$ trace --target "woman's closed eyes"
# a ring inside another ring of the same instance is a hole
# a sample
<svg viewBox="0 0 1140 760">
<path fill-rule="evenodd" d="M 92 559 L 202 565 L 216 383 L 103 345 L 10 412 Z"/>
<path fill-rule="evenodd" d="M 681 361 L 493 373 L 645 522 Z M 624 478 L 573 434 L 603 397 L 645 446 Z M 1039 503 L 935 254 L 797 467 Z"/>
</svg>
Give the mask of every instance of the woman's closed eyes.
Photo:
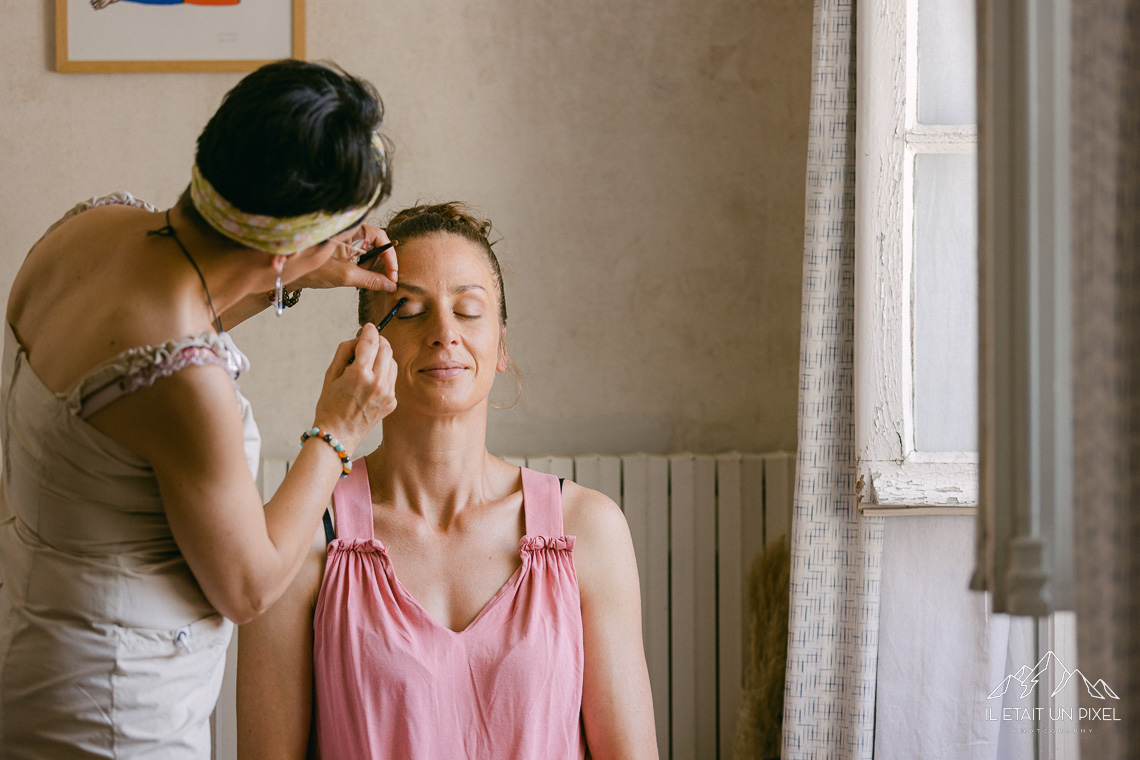
<svg viewBox="0 0 1140 760">
<path fill-rule="evenodd" d="M 487 307 L 478 296 L 472 293 L 460 293 L 461 297 L 452 302 L 452 313 L 460 319 L 473 320 L 483 317 Z M 396 317 L 401 320 L 409 320 L 418 318 L 428 313 L 430 299 L 425 299 L 418 302 L 410 301 L 406 304 L 404 310 Z"/>
<path fill-rule="evenodd" d="M 407 314 L 397 317 L 398 320 L 407 320 L 419 318 L 427 314 L 427 310 L 425 309 L 413 314 Z M 482 314 L 471 314 L 455 311 L 454 315 L 462 319 L 478 319 L 482 317 Z"/>
<path fill-rule="evenodd" d="M 449 294 L 452 299 L 453 314 L 460 319 L 473 320 L 482 318 L 488 308 L 487 297 L 488 290 L 480 284 L 465 284 L 454 288 Z M 421 286 L 406 282 L 402 282 L 397 285 L 399 290 L 407 291 L 412 298 L 419 298 L 419 301 L 408 300 L 403 310 L 398 316 L 399 320 L 416 319 L 428 312 L 428 303 L 436 303 L 436 299 L 430 295 L 427 289 Z"/>
</svg>

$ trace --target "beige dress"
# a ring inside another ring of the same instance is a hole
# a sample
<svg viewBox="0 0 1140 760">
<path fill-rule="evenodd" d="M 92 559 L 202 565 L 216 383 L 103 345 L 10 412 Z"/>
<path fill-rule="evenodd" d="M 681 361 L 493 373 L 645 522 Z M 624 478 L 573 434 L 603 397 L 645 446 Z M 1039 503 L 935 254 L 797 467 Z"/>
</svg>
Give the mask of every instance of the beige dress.
<svg viewBox="0 0 1140 760">
<path fill-rule="evenodd" d="M 0 441 L 4 447 L 0 489 L 0 758 L 148 758 L 205 760 L 211 753 L 209 718 L 217 700 L 232 623 L 215 612 L 198 585 L 171 534 L 154 474 L 146 461 L 98 431 L 84 419 L 115 399 L 191 365 L 220 364 L 235 378 L 249 364 L 225 334 L 206 333 L 158 346 L 132 349 L 98 366 L 62 393 L 52 393 L 36 376 L 13 330 L 6 324 L 0 397 Z M 252 473 L 256 472 L 260 439 L 247 402 L 236 390 L 235 399 L 244 420 L 246 453 Z M 123 193 L 100 201 L 143 205 Z"/>
</svg>

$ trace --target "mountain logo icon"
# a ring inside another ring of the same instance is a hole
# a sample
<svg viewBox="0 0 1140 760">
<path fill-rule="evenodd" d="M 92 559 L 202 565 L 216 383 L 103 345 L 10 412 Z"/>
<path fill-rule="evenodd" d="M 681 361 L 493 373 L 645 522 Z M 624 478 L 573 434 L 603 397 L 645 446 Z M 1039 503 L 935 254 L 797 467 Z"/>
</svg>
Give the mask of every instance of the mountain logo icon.
<svg viewBox="0 0 1140 760">
<path fill-rule="evenodd" d="M 1052 673 L 1057 674 L 1057 685 L 1050 694 L 1052 698 L 1078 676 L 1092 698 L 1103 700 L 1109 698 L 1118 700 L 1119 696 L 1101 679 L 1093 683 L 1078 669 L 1069 670 L 1050 649 L 1033 668 L 1022 666 L 1016 673 L 1008 675 L 1002 681 L 989 695 L 986 699 L 994 699 L 1004 696 L 1014 681 L 1022 687 L 1020 697 L 1024 698 L 1030 695 L 1040 679 L 1047 674 Z"/>
</svg>

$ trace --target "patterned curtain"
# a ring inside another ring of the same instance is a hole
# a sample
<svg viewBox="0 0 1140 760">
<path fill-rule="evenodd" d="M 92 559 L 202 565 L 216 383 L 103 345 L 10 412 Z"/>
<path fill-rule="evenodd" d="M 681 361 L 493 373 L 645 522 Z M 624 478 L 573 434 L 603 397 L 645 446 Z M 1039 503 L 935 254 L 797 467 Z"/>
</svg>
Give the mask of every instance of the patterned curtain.
<svg viewBox="0 0 1140 760">
<path fill-rule="evenodd" d="M 879 578 L 883 536 L 881 518 L 860 518 L 857 508 L 853 362 L 855 193 L 855 0 L 815 0 L 814 45 L 807 184 L 800 370 L 798 458 L 792 536 L 790 627 L 783 730 L 783 758 L 868 758 L 872 756 L 879 605 Z"/>
<path fill-rule="evenodd" d="M 1134 758 L 1140 746 L 1140 0 L 1090 0 L 1073 3 L 1072 36 L 1073 67 L 1074 223 L 1074 446 L 1074 576 L 1077 604 L 1079 667 L 1092 681 L 1103 677 L 1120 699 L 1094 700 L 1084 693 L 1081 708 L 1115 708 L 1116 723 L 1090 722 L 1080 737 L 1082 758 Z"/>
</svg>

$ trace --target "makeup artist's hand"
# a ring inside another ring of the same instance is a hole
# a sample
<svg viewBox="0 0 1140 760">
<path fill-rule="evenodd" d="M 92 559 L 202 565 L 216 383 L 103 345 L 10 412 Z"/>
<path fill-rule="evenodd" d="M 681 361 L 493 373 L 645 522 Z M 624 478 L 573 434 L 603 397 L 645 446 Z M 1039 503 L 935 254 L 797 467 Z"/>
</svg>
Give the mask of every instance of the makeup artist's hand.
<svg viewBox="0 0 1140 760">
<path fill-rule="evenodd" d="M 398 278 L 397 258 L 394 247 L 390 247 L 378 256 L 359 266 L 354 261 L 358 250 L 366 251 L 387 245 L 390 241 L 384 229 L 365 224 L 360 226 L 351 236 L 344 239 L 337 238 L 338 243 L 336 252 L 321 267 L 287 285 L 288 289 L 350 287 L 380 291 L 395 292 Z"/>
<path fill-rule="evenodd" d="M 332 431 L 350 453 L 367 433 L 396 407 L 395 386 L 397 367 L 388 341 L 379 334 L 374 325 L 366 324 L 355 339 L 341 343 L 326 373 L 322 390 L 315 412 L 315 426 Z"/>
</svg>

